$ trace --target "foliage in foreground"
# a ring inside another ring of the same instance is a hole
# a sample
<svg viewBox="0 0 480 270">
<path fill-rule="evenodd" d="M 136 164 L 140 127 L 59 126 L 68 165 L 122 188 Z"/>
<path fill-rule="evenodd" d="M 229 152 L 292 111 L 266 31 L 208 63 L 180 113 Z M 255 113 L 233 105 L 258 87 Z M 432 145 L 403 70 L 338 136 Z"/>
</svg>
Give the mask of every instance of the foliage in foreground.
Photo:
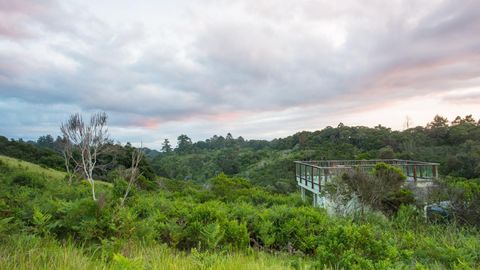
<svg viewBox="0 0 480 270">
<path fill-rule="evenodd" d="M 305 205 L 298 197 L 274 194 L 252 185 L 243 179 L 220 175 L 210 180 L 207 187 L 198 186 L 190 182 L 160 179 L 156 191 L 133 190 L 127 199 L 124 207 L 120 206 L 119 199 L 124 187 L 119 180 L 111 187 L 103 184 L 97 203 L 89 199 L 89 186 L 82 181 L 68 186 L 63 179 L 18 169 L 3 162 L 0 166 L 0 217 L 1 269 L 17 263 L 25 266 L 50 264 L 68 268 L 69 260 L 78 260 L 79 268 L 91 268 L 104 266 L 137 269 L 147 268 L 160 262 L 155 257 L 166 258 L 165 262 L 172 262 L 172 269 L 180 268 L 171 257 L 177 258 L 190 269 L 195 268 L 195 264 L 202 264 L 206 268 L 250 269 L 261 268 L 279 268 L 293 265 L 277 257 L 264 256 L 265 264 L 251 259 L 256 256 L 252 250 L 285 254 L 308 261 L 307 265 L 312 268 L 382 269 L 423 267 L 434 268 L 478 268 L 480 264 L 480 234 L 476 229 L 458 227 L 453 224 L 433 225 L 425 223 L 420 213 L 412 207 L 402 207 L 391 220 L 379 214 L 368 215 L 361 220 L 328 216 L 325 211 Z M 40 242 L 53 250 L 39 251 Z M 28 255 L 36 252 L 40 255 L 36 257 Z M 19 243 L 34 242 L 33 246 Z"/>
<path fill-rule="evenodd" d="M 0 247 L 0 269 L 109 269 L 113 270 L 162 269 L 168 270 L 199 269 L 250 269 L 254 270 L 273 269 L 294 269 L 298 266 L 308 266 L 309 263 L 297 258 L 271 255 L 260 252 L 241 253 L 237 252 L 199 252 L 194 249 L 188 253 L 174 250 L 162 244 L 148 245 L 133 242 L 123 245 L 121 251 L 109 253 L 111 249 L 106 245 L 82 246 L 76 245 L 71 241 L 60 242 L 51 238 L 40 237 L 32 235 L 14 235 L 7 238 Z"/>
</svg>

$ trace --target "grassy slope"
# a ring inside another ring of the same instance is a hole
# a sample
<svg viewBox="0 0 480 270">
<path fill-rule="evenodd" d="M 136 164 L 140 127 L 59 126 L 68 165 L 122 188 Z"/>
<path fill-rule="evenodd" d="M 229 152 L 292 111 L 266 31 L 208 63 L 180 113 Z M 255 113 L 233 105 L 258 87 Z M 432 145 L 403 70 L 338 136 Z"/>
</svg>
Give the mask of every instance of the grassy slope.
<svg viewBox="0 0 480 270">
<path fill-rule="evenodd" d="M 188 254 L 176 251 L 164 245 L 142 246 L 134 245 L 127 250 L 117 255 L 111 262 L 106 262 L 97 254 L 88 249 L 68 242 L 63 243 L 47 238 L 43 238 L 32 235 L 14 235 L 0 242 L 0 269 L 180 269 L 290 269 L 291 259 L 260 252 L 253 252 L 249 254 L 237 253 L 194 253 Z M 15 170 L 28 172 L 45 176 L 46 178 L 61 181 L 65 178 L 65 173 L 13 158 L 0 155 L 0 161 Z M 100 181 L 95 181 L 104 188 L 109 189 L 112 184 Z"/>
<path fill-rule="evenodd" d="M 23 170 L 38 174 L 40 174 L 44 175 L 49 178 L 58 179 L 62 179 L 65 177 L 66 173 L 58 171 L 53 169 L 47 168 L 42 167 L 39 165 L 24 161 L 9 157 L 1 155 L 0 156 L 0 161 L 4 162 L 7 166 L 21 170 Z"/>
<path fill-rule="evenodd" d="M 42 175 L 48 178 L 59 180 L 66 178 L 66 173 L 49 168 L 43 167 L 42 166 L 25 161 L 5 156 L 0 155 L 0 161 L 5 163 L 8 166 L 15 169 L 27 171 L 36 174 Z M 96 184 L 107 186 L 111 186 L 113 184 L 98 180 L 94 180 Z"/>
</svg>

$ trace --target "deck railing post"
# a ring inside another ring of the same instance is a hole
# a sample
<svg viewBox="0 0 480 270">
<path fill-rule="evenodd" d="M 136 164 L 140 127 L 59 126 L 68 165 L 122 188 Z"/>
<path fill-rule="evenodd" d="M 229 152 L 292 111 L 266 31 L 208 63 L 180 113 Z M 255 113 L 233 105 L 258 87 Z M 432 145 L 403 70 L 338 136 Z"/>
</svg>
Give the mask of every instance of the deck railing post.
<svg viewBox="0 0 480 270">
<path fill-rule="evenodd" d="M 304 165 L 304 177 L 305 183 L 303 184 L 307 185 L 308 181 L 308 174 L 307 167 L 308 166 Z"/>
<path fill-rule="evenodd" d="M 312 165 L 311 170 L 311 176 L 310 174 L 311 180 L 311 186 L 313 190 L 314 188 L 314 168 Z"/>
<path fill-rule="evenodd" d="M 296 163 L 295 177 L 295 181 L 299 182 L 298 181 L 300 180 L 298 179 L 300 175 L 299 168 L 300 167 L 298 163 Z"/>
</svg>

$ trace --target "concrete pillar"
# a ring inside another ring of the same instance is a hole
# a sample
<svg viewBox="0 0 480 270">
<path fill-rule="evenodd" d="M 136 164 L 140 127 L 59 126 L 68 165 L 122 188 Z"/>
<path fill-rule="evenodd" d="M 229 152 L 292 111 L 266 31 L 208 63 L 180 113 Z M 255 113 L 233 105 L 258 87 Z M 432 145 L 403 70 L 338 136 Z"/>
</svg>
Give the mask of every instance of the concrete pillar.
<svg viewBox="0 0 480 270">
<path fill-rule="evenodd" d="M 302 200 L 305 200 L 305 189 L 302 187 L 300 187 L 301 191 L 301 196 Z"/>
<path fill-rule="evenodd" d="M 317 206 L 320 207 L 325 207 L 325 201 L 324 197 L 323 197 L 318 194 L 317 197 L 318 195 L 317 200 Z"/>
<path fill-rule="evenodd" d="M 319 196 L 315 193 L 313 193 L 313 206 L 316 207 L 317 205 L 317 196 Z"/>
</svg>

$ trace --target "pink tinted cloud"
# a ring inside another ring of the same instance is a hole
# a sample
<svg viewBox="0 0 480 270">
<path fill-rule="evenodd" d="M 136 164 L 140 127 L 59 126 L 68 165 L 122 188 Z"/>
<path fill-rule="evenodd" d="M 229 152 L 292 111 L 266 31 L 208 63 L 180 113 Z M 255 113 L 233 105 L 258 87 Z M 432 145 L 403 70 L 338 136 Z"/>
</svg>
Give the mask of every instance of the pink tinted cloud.
<svg viewBox="0 0 480 270">
<path fill-rule="evenodd" d="M 188 122 L 200 119 L 216 122 L 232 122 L 249 115 L 249 112 L 244 112 L 237 111 L 233 112 L 220 112 L 216 113 L 206 112 L 194 112 L 171 118 L 159 116 L 157 117 L 141 117 L 130 121 L 131 126 L 139 127 L 149 129 L 153 129 L 157 128 L 161 125 L 170 122 Z"/>
<path fill-rule="evenodd" d="M 152 118 L 148 119 L 145 119 L 141 125 L 142 126 L 147 128 L 148 129 L 153 129 L 159 126 L 160 122 L 158 120 L 154 119 L 150 119 Z"/>
<path fill-rule="evenodd" d="M 459 83 L 469 84 L 468 80 L 474 79 L 480 77 L 480 53 L 469 52 L 446 56 L 431 60 L 409 64 L 395 65 L 379 73 L 373 75 L 369 78 L 364 79 L 365 83 L 354 92 L 357 93 L 368 93 L 368 96 L 376 97 L 387 96 L 408 96 L 423 95 L 427 93 L 435 94 L 441 91 L 449 90 L 452 87 L 458 87 Z"/>
<path fill-rule="evenodd" d="M 26 0 L 0 0 L 0 36 L 15 40 L 29 38 L 35 35 L 30 31 L 29 27 L 36 23 L 43 24 L 48 23 L 49 20 L 54 18 L 50 18 L 52 10 L 58 7 L 55 1 L 48 0 L 44 1 Z"/>
</svg>

